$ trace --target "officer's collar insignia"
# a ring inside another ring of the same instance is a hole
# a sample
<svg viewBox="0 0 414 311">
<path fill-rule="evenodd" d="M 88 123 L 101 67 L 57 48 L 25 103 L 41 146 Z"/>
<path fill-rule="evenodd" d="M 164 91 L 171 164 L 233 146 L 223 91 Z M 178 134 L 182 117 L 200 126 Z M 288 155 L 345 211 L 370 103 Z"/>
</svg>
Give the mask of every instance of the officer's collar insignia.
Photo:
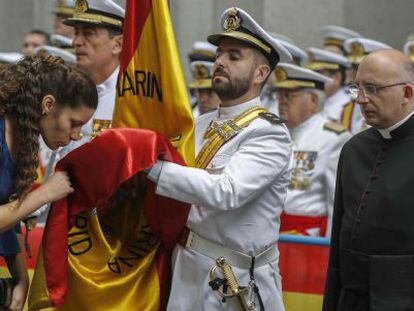
<svg viewBox="0 0 414 311">
<path fill-rule="evenodd" d="M 276 67 L 275 72 L 276 77 L 277 81 L 277 82 L 281 82 L 287 80 L 287 75 L 285 71 L 281 68 L 280 67 Z"/>
<path fill-rule="evenodd" d="M 278 116 L 272 113 L 268 112 L 261 112 L 257 115 L 262 118 L 268 121 L 273 124 L 280 124 L 284 123 L 284 121 L 278 117 Z"/>
<path fill-rule="evenodd" d="M 196 79 L 208 79 L 210 77 L 210 73 L 208 69 L 205 65 L 201 64 L 197 64 L 195 67 L 195 71 L 194 74 Z"/>
<path fill-rule="evenodd" d="M 365 51 L 363 46 L 362 44 L 358 42 L 353 42 L 351 46 L 351 52 L 350 54 L 355 57 L 365 56 Z"/>
<path fill-rule="evenodd" d="M 77 0 L 75 6 L 75 14 L 84 13 L 88 10 L 88 4 L 87 0 Z"/>
<path fill-rule="evenodd" d="M 224 22 L 223 27 L 224 30 L 227 31 L 234 31 L 238 29 L 241 25 L 242 20 L 241 19 L 238 15 L 238 11 L 237 8 L 233 7 L 228 13 L 228 15 Z"/>
</svg>

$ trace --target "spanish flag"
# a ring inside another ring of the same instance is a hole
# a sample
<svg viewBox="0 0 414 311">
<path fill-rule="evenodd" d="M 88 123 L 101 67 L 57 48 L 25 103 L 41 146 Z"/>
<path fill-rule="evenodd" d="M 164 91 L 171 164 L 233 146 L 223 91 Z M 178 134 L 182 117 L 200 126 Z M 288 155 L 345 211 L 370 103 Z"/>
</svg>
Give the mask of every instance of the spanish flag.
<svg viewBox="0 0 414 311">
<path fill-rule="evenodd" d="M 89 143 L 78 148 L 70 153 L 57 164 L 57 171 L 63 170 L 69 173 L 75 192 L 52 205 L 43 236 L 42 246 L 29 295 L 29 311 L 53 306 L 58 310 L 165 310 L 168 295 L 170 271 L 170 253 L 186 223 L 190 205 L 155 194 L 155 185 L 138 172 L 153 165 L 158 158 L 184 165 L 185 163 L 168 140 L 164 136 L 153 131 L 138 129 L 109 129 Z"/>
<path fill-rule="evenodd" d="M 29 294 L 29 311 L 51 306 L 58 310 L 165 310 L 168 295 L 169 283 L 170 252 L 187 220 L 190 205 L 154 195 L 154 186 L 139 174 L 141 170 L 152 165 L 158 157 L 184 165 L 194 165 L 194 154 L 193 119 L 174 37 L 173 29 L 166 0 L 127 0 L 120 75 L 117 87 L 117 99 L 113 122 L 114 127 L 146 128 L 151 130 L 114 129 L 106 131 L 91 142 L 75 150 L 58 163 L 57 169 L 68 170 L 75 189 L 75 194 L 53 205 L 48 219 L 33 282 Z M 91 213 L 91 207 L 96 207 L 96 213 Z"/>
<path fill-rule="evenodd" d="M 124 43 L 121 64 L 121 73 L 117 89 L 117 104 L 115 108 L 113 123 L 115 127 L 133 127 L 151 129 L 165 134 L 177 149 L 189 166 L 193 166 L 194 160 L 194 153 L 193 120 L 184 78 L 175 42 L 172 24 L 168 8 L 167 0 L 127 0 L 126 17 L 124 28 Z"/>
</svg>

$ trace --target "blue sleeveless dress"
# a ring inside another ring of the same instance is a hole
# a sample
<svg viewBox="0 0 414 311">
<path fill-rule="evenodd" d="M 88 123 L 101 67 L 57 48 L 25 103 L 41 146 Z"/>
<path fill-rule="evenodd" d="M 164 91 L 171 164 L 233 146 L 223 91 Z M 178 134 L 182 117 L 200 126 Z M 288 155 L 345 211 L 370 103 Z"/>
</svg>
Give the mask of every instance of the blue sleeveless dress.
<svg viewBox="0 0 414 311">
<path fill-rule="evenodd" d="M 4 204 L 8 202 L 8 198 L 12 193 L 13 188 L 16 169 L 16 165 L 13 159 L 6 143 L 5 134 L 5 118 L 3 115 L 0 119 L 0 204 Z M 19 253 L 20 249 L 16 234 L 20 227 L 19 225 L 1 234 L 0 235 L 0 256 L 7 256 Z"/>
</svg>

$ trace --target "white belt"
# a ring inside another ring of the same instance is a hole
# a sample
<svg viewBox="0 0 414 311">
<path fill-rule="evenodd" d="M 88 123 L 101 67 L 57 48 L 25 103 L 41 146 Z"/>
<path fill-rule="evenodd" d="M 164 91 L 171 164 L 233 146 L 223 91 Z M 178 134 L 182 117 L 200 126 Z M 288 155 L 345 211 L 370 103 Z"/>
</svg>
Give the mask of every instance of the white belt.
<svg viewBox="0 0 414 311">
<path fill-rule="evenodd" d="M 182 245 L 189 248 L 194 250 L 202 254 L 215 260 L 220 257 L 225 257 L 233 267 L 234 266 L 245 269 L 249 269 L 251 266 L 253 257 L 237 251 L 231 249 L 206 239 L 201 236 L 190 230 L 189 230 L 187 239 Z M 254 257 L 255 258 L 254 267 L 256 268 L 278 259 L 279 252 L 276 243 L 265 250 Z"/>
</svg>

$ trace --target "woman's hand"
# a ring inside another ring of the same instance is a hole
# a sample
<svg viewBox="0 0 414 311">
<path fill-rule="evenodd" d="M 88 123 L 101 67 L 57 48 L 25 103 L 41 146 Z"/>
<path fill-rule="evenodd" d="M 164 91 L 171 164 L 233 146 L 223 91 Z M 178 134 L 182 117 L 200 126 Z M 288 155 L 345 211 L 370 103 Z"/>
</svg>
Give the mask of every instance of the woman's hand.
<svg viewBox="0 0 414 311">
<path fill-rule="evenodd" d="M 23 279 L 22 281 L 18 283 L 13 287 L 12 294 L 12 298 L 11 303 L 8 309 L 8 310 L 13 311 L 19 311 L 23 310 L 23 309 L 28 291 L 29 287 L 29 281 L 25 282 Z"/>
<path fill-rule="evenodd" d="M 44 193 L 47 203 L 56 201 L 67 196 L 69 194 L 73 192 L 74 190 L 71 185 L 67 172 L 61 171 L 62 172 L 57 172 L 50 176 L 46 181 L 40 188 Z"/>
</svg>

